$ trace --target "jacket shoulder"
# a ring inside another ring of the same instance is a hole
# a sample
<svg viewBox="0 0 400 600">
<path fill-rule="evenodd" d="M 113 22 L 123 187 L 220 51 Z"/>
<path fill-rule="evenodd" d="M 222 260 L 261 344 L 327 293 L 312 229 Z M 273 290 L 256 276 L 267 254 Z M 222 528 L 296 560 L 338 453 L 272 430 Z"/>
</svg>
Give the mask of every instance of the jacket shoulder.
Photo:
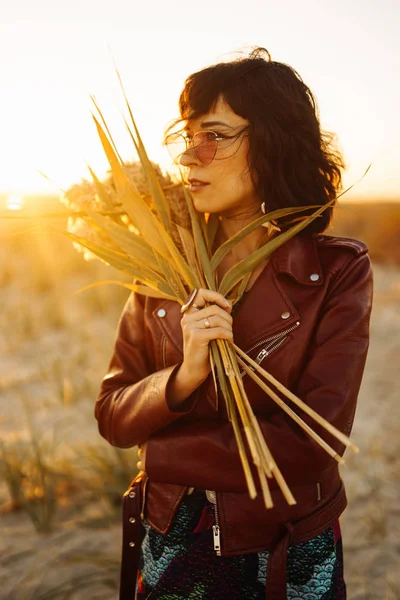
<svg viewBox="0 0 400 600">
<path fill-rule="evenodd" d="M 349 271 L 361 269 L 362 273 L 367 274 L 371 271 L 371 263 L 367 245 L 363 242 L 356 239 L 344 237 L 325 235 L 315 237 L 315 244 L 320 263 L 325 276 L 329 276 L 335 279 L 339 278 L 345 273 Z"/>
<path fill-rule="evenodd" d="M 342 250 L 356 256 L 362 255 L 368 253 L 368 249 L 367 245 L 363 242 L 359 240 L 351 238 L 334 236 L 327 235 L 323 234 L 315 238 L 319 248 L 335 249 Z"/>
</svg>

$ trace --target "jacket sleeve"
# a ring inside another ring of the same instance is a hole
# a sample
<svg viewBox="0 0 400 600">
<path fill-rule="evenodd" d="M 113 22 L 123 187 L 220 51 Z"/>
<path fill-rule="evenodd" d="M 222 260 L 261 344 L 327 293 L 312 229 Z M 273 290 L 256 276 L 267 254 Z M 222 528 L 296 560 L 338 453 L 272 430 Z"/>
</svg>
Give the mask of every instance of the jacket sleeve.
<svg viewBox="0 0 400 600">
<path fill-rule="evenodd" d="M 119 320 L 113 354 L 106 374 L 103 379 L 95 405 L 94 415 L 98 422 L 99 433 L 112 445 L 121 448 L 129 448 L 147 441 L 151 435 L 192 411 L 197 402 L 202 385 L 193 392 L 180 407 L 180 410 L 170 410 L 168 403 L 169 386 L 181 363 L 176 364 L 155 372 L 151 372 L 151 364 L 146 349 L 146 335 L 144 313 L 145 297 L 132 292 L 126 303 Z"/>
<path fill-rule="evenodd" d="M 372 275 L 370 261 L 367 254 L 352 258 L 337 278 L 325 300 L 302 373 L 293 392 L 337 428 L 349 436 L 351 430 L 369 344 L 369 325 L 372 297 Z M 213 421 L 202 423 L 183 423 L 181 427 L 172 426 L 150 438 L 146 452 L 146 471 L 149 477 L 156 480 L 225 492 L 243 492 L 247 488 L 231 423 Z M 268 446 L 276 462 L 288 484 L 315 482 L 337 463 L 280 408 L 272 417 L 257 417 Z M 345 446 L 287 399 L 290 407 L 342 456 Z M 259 481 L 256 469 L 252 466 L 255 482 L 259 489 Z M 271 488 L 278 485 L 273 478 L 269 481 Z"/>
</svg>

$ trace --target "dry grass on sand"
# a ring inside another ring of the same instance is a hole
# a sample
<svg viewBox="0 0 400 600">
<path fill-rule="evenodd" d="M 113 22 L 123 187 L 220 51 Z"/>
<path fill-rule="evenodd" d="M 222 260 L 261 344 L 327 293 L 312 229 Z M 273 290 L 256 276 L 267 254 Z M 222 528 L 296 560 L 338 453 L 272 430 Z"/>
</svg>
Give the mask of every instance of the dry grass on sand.
<svg viewBox="0 0 400 600">
<path fill-rule="evenodd" d="M 120 514 L 120 497 L 135 472 L 136 449 L 120 450 L 112 448 L 99 436 L 93 414 L 93 405 L 101 377 L 107 367 L 119 315 L 128 292 L 115 286 L 103 286 L 75 296 L 71 293 L 85 284 L 115 275 L 113 270 L 97 261 L 85 263 L 67 240 L 52 236 L 6 237 L 0 250 L 2 302 L 0 337 L 0 417 L 1 421 L 0 454 L 0 600 L 86 599 L 111 600 L 117 597 L 121 537 Z M 387 244 L 399 239 L 398 207 L 378 228 L 376 217 L 368 223 L 360 217 L 366 214 L 359 206 L 338 217 L 336 232 L 370 241 L 375 273 L 375 300 L 372 318 L 371 344 L 352 437 L 361 450 L 360 454 L 347 453 L 348 466 L 341 471 L 347 487 L 349 505 L 341 520 L 344 538 L 345 570 L 349 600 L 393 600 L 400 597 L 399 554 L 399 494 L 398 369 L 400 362 L 400 260 L 393 245 L 392 261 L 382 265 L 378 261 L 388 257 Z M 360 223 L 365 228 L 357 234 Z"/>
</svg>

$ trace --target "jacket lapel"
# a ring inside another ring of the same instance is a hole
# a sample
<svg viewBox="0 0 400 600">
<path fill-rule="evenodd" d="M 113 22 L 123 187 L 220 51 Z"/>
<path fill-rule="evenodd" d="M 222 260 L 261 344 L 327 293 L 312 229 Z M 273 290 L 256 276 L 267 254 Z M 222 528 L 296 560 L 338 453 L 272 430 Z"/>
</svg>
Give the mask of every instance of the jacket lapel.
<svg viewBox="0 0 400 600">
<path fill-rule="evenodd" d="M 318 237 L 297 234 L 275 251 L 272 255 L 272 262 L 277 275 L 284 273 L 288 275 L 301 284 L 308 286 L 318 286 L 323 283 L 324 278 L 317 250 L 319 242 L 318 240 L 323 238 L 322 236 Z"/>
</svg>

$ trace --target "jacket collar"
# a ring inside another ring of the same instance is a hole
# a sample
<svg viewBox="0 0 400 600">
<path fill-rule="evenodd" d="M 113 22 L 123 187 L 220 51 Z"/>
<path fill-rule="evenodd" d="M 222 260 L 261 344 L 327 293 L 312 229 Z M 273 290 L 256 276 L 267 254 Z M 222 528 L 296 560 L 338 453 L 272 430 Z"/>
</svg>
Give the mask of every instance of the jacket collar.
<svg viewBox="0 0 400 600">
<path fill-rule="evenodd" d="M 318 237 L 306 235 L 297 234 L 272 253 L 271 260 L 276 273 L 286 273 L 301 284 L 309 286 L 318 286 L 323 283 L 324 278 L 322 269 L 318 254 L 317 246 L 320 242 Z"/>
</svg>

